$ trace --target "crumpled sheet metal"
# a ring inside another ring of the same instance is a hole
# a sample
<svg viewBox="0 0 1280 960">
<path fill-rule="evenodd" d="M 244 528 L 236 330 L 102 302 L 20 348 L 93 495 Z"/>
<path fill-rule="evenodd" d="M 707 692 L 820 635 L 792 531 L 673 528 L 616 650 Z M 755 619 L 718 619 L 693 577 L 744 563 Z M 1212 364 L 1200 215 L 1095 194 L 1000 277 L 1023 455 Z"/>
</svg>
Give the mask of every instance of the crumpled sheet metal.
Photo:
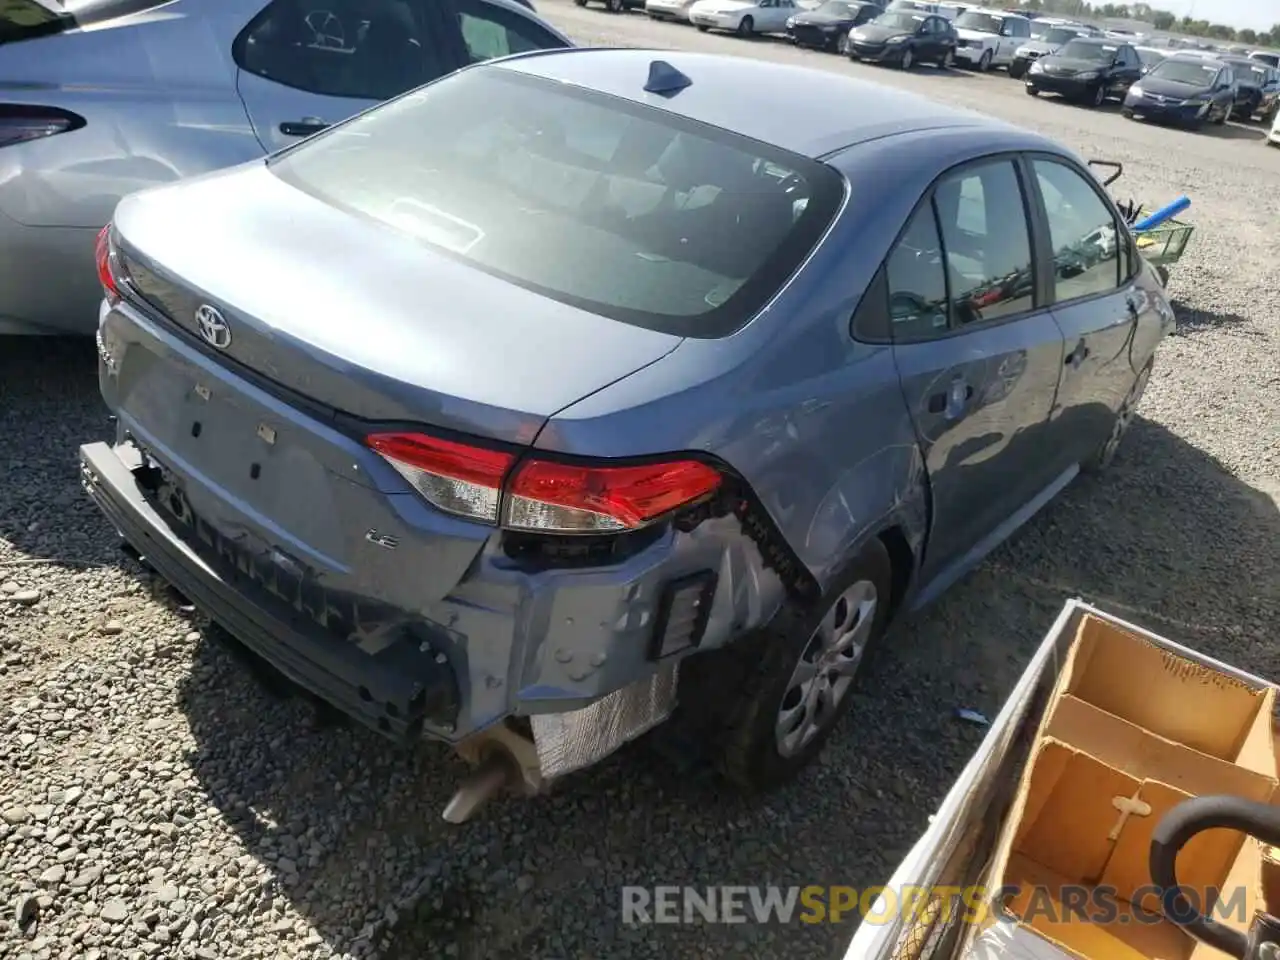
<svg viewBox="0 0 1280 960">
<path fill-rule="evenodd" d="M 635 683 L 609 694 L 590 706 L 574 711 L 556 714 L 534 714 L 530 719 L 542 776 L 548 780 L 592 765 L 610 754 L 626 743 L 640 736 L 668 718 L 676 705 L 678 664 L 672 663 L 659 669 L 652 677 Z"/>
</svg>

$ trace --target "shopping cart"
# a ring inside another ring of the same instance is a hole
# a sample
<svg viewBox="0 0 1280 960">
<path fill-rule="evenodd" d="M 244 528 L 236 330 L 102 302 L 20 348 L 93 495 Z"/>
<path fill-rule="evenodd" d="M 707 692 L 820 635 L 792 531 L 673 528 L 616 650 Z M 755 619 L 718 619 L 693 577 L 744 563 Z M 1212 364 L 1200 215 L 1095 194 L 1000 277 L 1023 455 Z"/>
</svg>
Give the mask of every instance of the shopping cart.
<svg viewBox="0 0 1280 960">
<path fill-rule="evenodd" d="M 1116 202 L 1134 236 L 1136 249 L 1143 257 L 1155 266 L 1163 281 L 1167 283 L 1169 267 L 1181 258 L 1195 229 L 1193 225 L 1175 217 L 1191 203 L 1186 197 L 1155 211 L 1149 211 L 1142 205 L 1133 200 Z M 1113 171 L 1101 181 L 1108 188 L 1123 174 L 1123 165 L 1113 161 L 1089 160 L 1090 166 L 1109 169 Z"/>
</svg>

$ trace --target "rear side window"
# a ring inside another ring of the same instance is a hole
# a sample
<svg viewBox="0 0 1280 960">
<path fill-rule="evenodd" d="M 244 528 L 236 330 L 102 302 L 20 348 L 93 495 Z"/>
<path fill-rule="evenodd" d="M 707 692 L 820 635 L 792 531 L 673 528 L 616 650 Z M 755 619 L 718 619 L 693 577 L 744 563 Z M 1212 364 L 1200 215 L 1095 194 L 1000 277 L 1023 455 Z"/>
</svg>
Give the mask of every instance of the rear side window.
<svg viewBox="0 0 1280 960">
<path fill-rule="evenodd" d="M 1055 302 L 1061 302 L 1114 291 L 1128 277 L 1122 272 L 1121 241 L 1127 242 L 1127 235 L 1121 233 L 1115 219 L 1096 191 L 1082 175 L 1064 164 L 1036 158 L 1033 164 L 1046 212 L 1054 255 Z"/>
<path fill-rule="evenodd" d="M 502 68 L 467 69 L 355 119 L 268 161 L 277 176 L 327 203 L 395 228 L 412 240 L 534 292 L 601 315 L 682 336 L 717 337 L 734 331 L 762 308 L 819 241 L 842 201 L 845 182 L 834 168 L 648 107 Z"/>
<path fill-rule="evenodd" d="M 947 285 L 940 237 L 932 204 L 925 204 L 916 213 L 887 260 L 885 273 L 888 287 L 891 332 L 894 340 L 900 342 L 921 340 L 944 334 L 948 327 Z"/>
</svg>

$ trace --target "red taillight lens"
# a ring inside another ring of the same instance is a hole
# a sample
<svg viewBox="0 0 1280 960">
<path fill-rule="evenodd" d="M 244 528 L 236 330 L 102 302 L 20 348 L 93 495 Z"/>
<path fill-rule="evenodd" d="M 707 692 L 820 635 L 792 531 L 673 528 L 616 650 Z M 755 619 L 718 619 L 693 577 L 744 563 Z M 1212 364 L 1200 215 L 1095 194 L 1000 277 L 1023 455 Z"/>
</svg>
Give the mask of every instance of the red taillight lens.
<svg viewBox="0 0 1280 960">
<path fill-rule="evenodd" d="M 514 460 L 514 455 L 414 433 L 387 433 L 368 436 L 365 444 L 378 453 L 432 505 L 451 514 L 492 523 L 498 520 L 503 481 Z"/>
<path fill-rule="evenodd" d="M 366 445 L 379 454 L 432 505 L 454 515 L 497 524 L 504 499 L 503 524 L 511 529 L 550 533 L 615 533 L 641 528 L 667 514 L 705 498 L 719 488 L 723 479 L 717 470 L 697 461 L 683 460 L 620 467 L 565 464 L 537 459 L 522 462 L 508 483 L 516 455 L 416 433 L 383 433 L 366 436 Z"/>
<path fill-rule="evenodd" d="M 508 489 L 505 524 L 516 529 L 565 533 L 607 533 L 637 529 L 674 510 L 697 501 L 714 492 L 722 483 L 721 473 L 704 464 L 689 460 L 620 467 L 576 466 L 533 459 L 520 466 Z"/>
<path fill-rule="evenodd" d="M 43 138 L 85 127 L 85 119 L 75 114 L 58 108 L 17 104 L 0 104 L 0 147 Z"/>
<path fill-rule="evenodd" d="M 114 256 L 111 243 L 111 224 L 107 224 L 98 234 L 96 244 L 96 257 L 98 277 L 108 300 L 118 300 L 121 295 L 115 280 L 113 260 Z"/>
</svg>

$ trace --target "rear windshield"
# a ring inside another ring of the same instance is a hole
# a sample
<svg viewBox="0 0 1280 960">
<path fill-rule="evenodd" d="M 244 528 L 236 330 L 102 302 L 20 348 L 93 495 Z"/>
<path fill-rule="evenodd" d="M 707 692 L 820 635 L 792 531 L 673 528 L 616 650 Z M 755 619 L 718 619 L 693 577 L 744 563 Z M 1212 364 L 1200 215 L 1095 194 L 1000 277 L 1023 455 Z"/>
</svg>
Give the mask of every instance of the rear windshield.
<svg viewBox="0 0 1280 960">
<path fill-rule="evenodd" d="M 1108 45 L 1077 39 L 1069 42 L 1059 50 L 1059 55 L 1065 58 L 1104 62 L 1110 62 L 1114 57 L 1119 47 L 1112 45 Z"/>
<path fill-rule="evenodd" d="M 876 25 L 908 31 L 915 31 L 924 21 L 924 16 L 902 13 L 886 13 L 877 17 L 871 22 Z"/>
<path fill-rule="evenodd" d="M 716 337 L 731 333 L 758 312 L 815 246 L 843 200 L 844 178 L 826 165 L 646 106 L 500 68 L 470 68 L 384 105 L 268 161 L 276 176 L 330 204 L 385 224 L 444 254 L 537 293 L 618 320 L 683 336 Z"/>
<path fill-rule="evenodd" d="M 1150 73 L 1150 77 L 1202 87 L 1210 86 L 1220 70 L 1217 64 L 1190 59 L 1166 59 L 1157 65 Z"/>
<path fill-rule="evenodd" d="M 1077 30 L 1069 28 L 1055 28 L 1045 31 L 1041 36 L 1041 40 L 1046 43 L 1051 44 L 1064 44 L 1070 41 L 1081 36 L 1081 32 Z"/>
<path fill-rule="evenodd" d="M 64 0 L 0 0 L 0 44 L 41 37 L 162 6 L 172 0 Z"/>
<path fill-rule="evenodd" d="M 999 35 L 1004 23 L 1003 18 L 989 14 L 973 12 L 965 12 L 959 16 L 955 23 L 956 28 L 968 29 L 979 32 Z"/>
</svg>

